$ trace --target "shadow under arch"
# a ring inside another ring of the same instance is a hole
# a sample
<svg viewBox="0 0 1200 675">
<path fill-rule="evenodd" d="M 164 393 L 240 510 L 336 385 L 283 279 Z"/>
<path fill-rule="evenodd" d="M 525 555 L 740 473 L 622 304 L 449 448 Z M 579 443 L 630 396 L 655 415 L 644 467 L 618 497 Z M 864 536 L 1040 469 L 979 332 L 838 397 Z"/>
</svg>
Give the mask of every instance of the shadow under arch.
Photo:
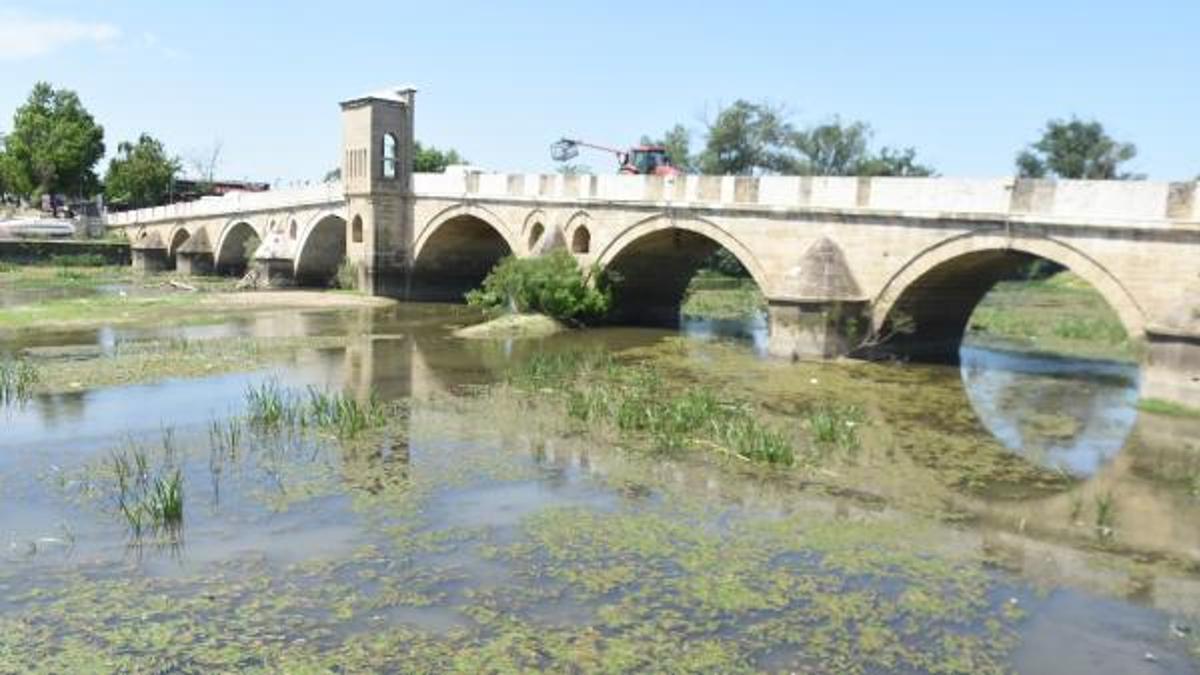
<svg viewBox="0 0 1200 675">
<path fill-rule="evenodd" d="M 328 213 L 316 217 L 311 225 L 307 227 L 297 243 L 294 274 L 297 284 L 311 286 L 328 286 L 336 275 L 339 267 L 347 254 L 347 222 L 340 215 Z"/>
<path fill-rule="evenodd" d="M 414 246 L 414 260 L 406 295 L 409 299 L 427 301 L 461 302 L 468 291 L 478 287 L 490 271 L 501 259 L 514 253 L 517 248 L 509 238 L 503 225 L 476 209 L 456 209 L 444 213 L 427 226 Z"/>
<path fill-rule="evenodd" d="M 253 225 L 245 221 L 235 221 L 226 227 L 222 233 L 216 248 L 214 266 L 217 273 L 237 276 L 245 273 L 254 250 L 249 250 L 251 243 L 255 240 L 261 240 L 261 236 Z"/>
<path fill-rule="evenodd" d="M 966 234 L 943 241 L 919 253 L 888 280 L 872 305 L 872 327 L 877 335 L 891 335 L 884 347 L 887 352 L 918 360 L 955 363 L 972 312 L 984 296 L 1000 281 L 1018 279 L 1031 262 L 1041 259 L 1055 263 L 1075 273 L 1097 291 L 1119 318 L 1130 338 L 1136 340 L 1144 339 L 1146 324 L 1144 312 L 1126 288 L 1101 264 L 1075 248 L 1049 237 L 1008 237 L 996 232 Z"/>
<path fill-rule="evenodd" d="M 733 236 L 712 222 L 697 218 L 676 218 L 661 214 L 636 223 L 623 231 L 597 255 L 597 265 L 612 284 L 614 297 L 610 319 L 615 322 L 644 325 L 677 326 L 680 321 L 680 309 L 687 289 L 692 279 L 706 261 L 718 250 L 724 249 L 735 257 L 764 294 L 768 293 L 765 273 L 755 256 Z"/>
</svg>

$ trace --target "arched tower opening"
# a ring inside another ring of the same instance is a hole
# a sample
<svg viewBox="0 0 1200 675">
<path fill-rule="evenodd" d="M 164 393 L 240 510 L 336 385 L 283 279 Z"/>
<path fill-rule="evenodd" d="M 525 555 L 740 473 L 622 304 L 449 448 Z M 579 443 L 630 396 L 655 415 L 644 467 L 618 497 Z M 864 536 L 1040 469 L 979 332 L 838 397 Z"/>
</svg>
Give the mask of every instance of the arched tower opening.
<svg viewBox="0 0 1200 675">
<path fill-rule="evenodd" d="M 297 255 L 295 263 L 295 279 L 299 285 L 323 287 L 330 285 L 347 254 L 347 226 L 345 220 L 335 215 L 327 215 L 313 225 L 297 248 Z"/>
<path fill-rule="evenodd" d="M 483 219 L 472 215 L 462 214 L 441 223 L 417 251 L 410 279 L 409 296 L 415 300 L 461 302 L 468 291 L 477 288 L 495 265 L 503 258 L 513 253 L 512 248 L 500 232 Z"/>
<path fill-rule="evenodd" d="M 544 236 L 545 228 L 541 222 L 536 222 L 532 227 L 529 234 L 527 250 L 534 252 Z"/>
<path fill-rule="evenodd" d="M 571 246 L 572 253 L 579 254 L 589 254 L 591 246 L 591 236 L 587 226 L 581 225 L 577 227 L 572 235 Z"/>
<path fill-rule="evenodd" d="M 709 316 L 704 318 L 734 318 L 739 309 L 745 311 L 746 318 L 764 308 L 761 287 L 742 259 L 700 228 L 681 226 L 662 227 L 653 226 L 629 240 L 618 250 L 605 255 L 604 273 L 613 290 L 612 321 L 619 323 L 672 327 L 679 326 L 691 294 L 724 289 L 740 294 L 736 302 L 722 309 L 727 316 Z M 584 229 L 583 240 L 577 240 L 578 230 L 571 245 L 578 252 L 590 248 L 590 238 Z"/>
<path fill-rule="evenodd" d="M 245 274 L 250 261 L 261 240 L 256 230 L 247 222 L 238 222 L 230 228 L 220 242 L 215 259 L 215 268 L 218 274 L 238 276 Z"/>
</svg>

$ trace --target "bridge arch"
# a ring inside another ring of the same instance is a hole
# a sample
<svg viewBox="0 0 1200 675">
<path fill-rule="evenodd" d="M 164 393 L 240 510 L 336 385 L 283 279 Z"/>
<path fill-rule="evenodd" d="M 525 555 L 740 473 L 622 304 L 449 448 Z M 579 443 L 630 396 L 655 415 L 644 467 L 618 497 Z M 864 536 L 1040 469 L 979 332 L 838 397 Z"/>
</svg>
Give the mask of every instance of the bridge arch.
<svg viewBox="0 0 1200 675">
<path fill-rule="evenodd" d="M 170 236 L 168 243 L 168 262 L 169 266 L 174 267 L 175 256 L 179 250 L 190 237 L 191 233 L 183 226 L 181 225 L 176 227 Z"/>
<path fill-rule="evenodd" d="M 337 274 L 338 269 L 347 254 L 347 222 L 339 213 L 323 212 L 313 217 L 299 237 L 295 246 L 294 277 L 300 285 L 327 286 Z M 293 220 L 290 227 L 295 230 L 297 223 Z"/>
<path fill-rule="evenodd" d="M 622 231 L 597 254 L 597 265 L 613 281 L 614 297 L 612 317 L 621 322 L 669 325 L 678 324 L 680 307 L 692 278 L 706 260 L 722 247 L 739 261 L 763 293 L 768 295 L 767 275 L 755 255 L 735 237 L 722 227 L 706 219 L 658 214 L 637 222 Z"/>
<path fill-rule="evenodd" d="M 1097 291 L 1119 318 L 1130 339 L 1141 339 L 1145 334 L 1147 323 L 1146 314 L 1132 294 L 1102 263 L 1071 245 L 1048 236 L 1009 237 L 998 231 L 963 234 L 940 242 L 919 252 L 886 282 L 872 304 L 871 313 L 872 326 L 878 334 L 889 334 L 901 322 L 909 325 L 910 332 L 893 336 L 889 349 L 916 358 L 944 361 L 955 361 L 971 315 L 978 303 L 998 281 L 1014 278 L 1029 262 L 1039 259 L 1051 261 L 1075 273 Z"/>
<path fill-rule="evenodd" d="M 218 274 L 239 275 L 245 273 L 254 250 L 249 250 L 255 240 L 262 241 L 262 234 L 248 221 L 235 219 L 226 224 L 220 233 L 215 251 L 214 266 Z"/>
<path fill-rule="evenodd" d="M 523 249 L 503 220 L 487 209 L 474 205 L 459 205 L 444 210 L 428 222 L 418 237 L 413 250 L 413 264 L 409 294 L 414 300 L 461 301 L 466 292 L 477 287 L 496 264 L 503 258 Z"/>
</svg>

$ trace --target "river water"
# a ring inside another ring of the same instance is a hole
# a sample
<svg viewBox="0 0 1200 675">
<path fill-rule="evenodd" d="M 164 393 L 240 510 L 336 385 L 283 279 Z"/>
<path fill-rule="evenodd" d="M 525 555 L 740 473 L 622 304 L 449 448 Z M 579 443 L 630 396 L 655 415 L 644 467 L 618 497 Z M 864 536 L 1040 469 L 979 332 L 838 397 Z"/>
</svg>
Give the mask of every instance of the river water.
<svg viewBox="0 0 1200 675">
<path fill-rule="evenodd" d="M 765 325 L 688 322 L 681 332 L 622 328 L 588 330 L 534 342 L 483 343 L 454 339 L 449 331 L 475 317 L 461 306 L 407 305 L 383 310 L 258 313 L 207 325 L 126 327 L 31 333 L 5 346 L 79 361 L 81 369 L 143 341 L 348 336 L 343 346 L 306 349 L 260 370 L 40 396 L 0 413 L 0 672 L 298 670 L 439 672 L 632 671 L 1195 673 L 1200 662 L 1200 425 L 1138 413 L 1136 366 L 1035 356 L 968 344 L 958 368 L 886 364 L 786 364 L 764 359 Z M 773 470 L 710 457 L 645 455 L 623 440 L 570 426 L 556 406 L 502 383 L 532 353 L 600 349 L 754 403 L 780 424 L 802 426 L 801 412 L 814 401 L 852 399 L 865 413 L 862 448 L 851 456 L 802 469 Z M 355 445 L 308 433 L 262 433 L 240 426 L 236 442 L 220 435 L 245 415 L 248 390 L 271 380 L 284 388 L 317 387 L 404 403 L 385 433 Z M 114 501 L 112 456 L 134 448 L 183 472 L 185 515 L 182 533 L 165 538 L 133 538 Z"/>
</svg>

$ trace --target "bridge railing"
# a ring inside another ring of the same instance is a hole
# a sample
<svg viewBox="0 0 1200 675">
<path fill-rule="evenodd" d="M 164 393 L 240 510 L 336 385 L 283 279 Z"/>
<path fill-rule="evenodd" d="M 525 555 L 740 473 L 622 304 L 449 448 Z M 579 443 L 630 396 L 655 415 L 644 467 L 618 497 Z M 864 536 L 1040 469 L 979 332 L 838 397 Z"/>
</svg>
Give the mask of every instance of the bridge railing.
<svg viewBox="0 0 1200 675">
<path fill-rule="evenodd" d="M 984 217 L 1031 217 L 1096 224 L 1113 223 L 1200 223 L 1200 189 L 1195 182 L 1112 181 L 936 178 L 767 176 L 759 177 L 712 176 L 659 177 L 655 176 L 466 173 L 414 174 L 414 191 L 420 196 L 470 197 L 504 199 L 573 200 L 611 202 L 648 202 L 683 205 L 825 209 L 844 211 L 864 210 L 928 215 L 947 214 Z"/>
<path fill-rule="evenodd" d="M 413 175 L 415 195 L 433 197 L 629 203 L 738 208 L 743 207 L 878 212 L 919 215 L 994 218 L 1030 218 L 1097 225 L 1139 223 L 1150 227 L 1200 226 L 1200 189 L 1197 182 L 1103 181 L 996 179 L 784 176 L 743 177 L 690 175 L 675 177 L 610 175 L 509 174 L 470 172 Z M 335 182 L 256 193 L 241 192 L 155 208 L 109 214 L 107 225 L 117 227 L 172 220 L 340 203 L 344 200 L 342 183 Z"/>
<path fill-rule="evenodd" d="M 159 222 L 167 220 L 193 218 L 301 207 L 314 205 L 339 203 L 345 199 L 341 182 L 333 182 L 290 188 L 275 189 L 262 192 L 234 192 L 218 197 L 205 197 L 195 201 L 178 203 L 157 207 L 107 214 L 106 224 L 111 227 L 127 226 L 147 222 Z"/>
</svg>

